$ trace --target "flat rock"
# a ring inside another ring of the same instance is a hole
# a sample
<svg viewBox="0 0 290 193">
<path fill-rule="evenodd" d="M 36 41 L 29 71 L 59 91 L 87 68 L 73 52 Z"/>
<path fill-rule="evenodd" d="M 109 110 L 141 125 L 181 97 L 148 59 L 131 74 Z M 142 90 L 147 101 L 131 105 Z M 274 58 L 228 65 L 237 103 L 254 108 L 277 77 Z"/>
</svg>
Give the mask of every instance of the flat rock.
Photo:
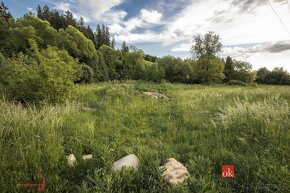
<svg viewBox="0 0 290 193">
<path fill-rule="evenodd" d="M 96 109 L 94 108 L 86 107 L 81 108 L 85 111 L 94 112 L 96 112 Z"/>
<path fill-rule="evenodd" d="M 83 160 L 89 160 L 93 158 L 92 154 L 86 154 L 88 155 L 84 155 L 82 156 Z"/>
<path fill-rule="evenodd" d="M 157 99 L 162 98 L 168 99 L 168 97 L 160 93 L 156 92 L 143 92 L 143 94 Z"/>
<path fill-rule="evenodd" d="M 164 171 L 162 174 L 162 175 L 167 182 L 173 185 L 175 185 L 179 183 L 181 183 L 189 177 L 190 175 L 186 167 L 185 167 L 179 162 L 175 159 L 173 158 L 169 158 L 164 166 L 161 166 L 160 169 L 164 169 Z"/>
<path fill-rule="evenodd" d="M 112 170 L 115 171 L 120 171 L 123 167 L 130 168 L 136 171 L 138 170 L 139 162 L 139 161 L 138 157 L 134 154 L 129 154 L 131 155 L 128 155 L 120 159 L 113 163 Z"/>
<path fill-rule="evenodd" d="M 74 154 L 69 154 L 71 155 L 67 156 L 67 162 L 70 167 L 74 167 L 74 165 L 75 165 L 77 161 L 76 162 L 76 158 Z"/>
</svg>

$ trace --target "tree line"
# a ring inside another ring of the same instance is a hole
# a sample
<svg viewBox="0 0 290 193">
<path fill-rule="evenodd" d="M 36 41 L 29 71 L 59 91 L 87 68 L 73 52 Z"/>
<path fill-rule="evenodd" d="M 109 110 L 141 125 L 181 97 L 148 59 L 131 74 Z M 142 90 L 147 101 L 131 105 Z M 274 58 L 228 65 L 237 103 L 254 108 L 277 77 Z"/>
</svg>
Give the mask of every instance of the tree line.
<svg viewBox="0 0 290 193">
<path fill-rule="evenodd" d="M 203 36 L 199 35 L 194 36 L 194 44 L 191 51 L 194 58 L 184 60 L 171 56 L 167 56 L 160 58 L 146 54 L 141 50 L 132 45 L 128 46 L 124 41 L 119 49 L 115 49 L 115 40 L 110 34 L 109 28 L 103 24 L 98 24 L 94 32 L 90 26 L 86 26 L 83 18 L 77 20 L 69 10 L 62 14 L 55 10 L 50 10 L 48 6 L 38 7 L 36 17 L 31 12 L 15 20 L 3 2 L 0 5 L 0 79 L 1 89 L 11 99 L 23 102 L 40 102 L 44 101 L 55 102 L 63 101 L 70 95 L 75 83 L 86 83 L 116 80 L 126 80 L 130 79 L 157 82 L 164 81 L 186 83 L 199 83 L 238 82 L 250 84 L 255 81 L 257 75 L 257 83 L 278 84 L 290 84 L 290 74 L 285 70 L 276 68 L 271 72 L 264 68 L 253 73 L 251 64 L 243 61 L 238 61 L 229 57 L 225 60 L 217 56 L 222 46 L 219 36 L 212 31 Z"/>
</svg>

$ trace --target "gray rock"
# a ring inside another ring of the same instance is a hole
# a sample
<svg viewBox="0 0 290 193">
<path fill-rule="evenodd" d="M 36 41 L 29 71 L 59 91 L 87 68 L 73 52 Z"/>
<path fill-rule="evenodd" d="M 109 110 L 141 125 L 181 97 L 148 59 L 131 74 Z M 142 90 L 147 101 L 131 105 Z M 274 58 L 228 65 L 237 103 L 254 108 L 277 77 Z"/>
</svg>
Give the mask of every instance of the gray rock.
<svg viewBox="0 0 290 193">
<path fill-rule="evenodd" d="M 82 156 L 83 160 L 89 160 L 93 158 L 92 154 L 86 154 L 88 155 L 84 155 Z"/>
<path fill-rule="evenodd" d="M 126 167 L 132 169 L 136 171 L 138 170 L 139 162 L 139 161 L 138 157 L 134 154 L 129 154 L 131 155 L 128 155 L 120 159 L 113 163 L 112 170 L 115 171 L 119 171 L 124 167 Z"/>
<path fill-rule="evenodd" d="M 179 162 L 175 159 L 173 158 L 169 158 L 164 166 L 162 166 L 159 168 L 165 171 L 162 174 L 162 175 L 167 182 L 173 185 L 175 185 L 179 183 L 181 183 L 187 179 L 190 175 L 186 167 L 185 167 Z"/>
</svg>

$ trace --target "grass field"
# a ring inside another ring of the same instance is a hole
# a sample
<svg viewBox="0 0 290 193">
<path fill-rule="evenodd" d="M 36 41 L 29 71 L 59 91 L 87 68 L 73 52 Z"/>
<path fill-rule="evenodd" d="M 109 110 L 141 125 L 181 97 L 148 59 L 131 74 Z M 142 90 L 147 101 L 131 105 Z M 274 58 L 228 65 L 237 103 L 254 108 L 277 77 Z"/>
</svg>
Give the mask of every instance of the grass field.
<svg viewBox="0 0 290 193">
<path fill-rule="evenodd" d="M 15 187 L 17 183 L 33 182 L 35 177 L 46 176 L 46 192 L 97 192 L 101 193 L 114 192 L 154 192 L 158 193 L 167 192 L 219 192 L 223 193 L 232 192 L 279 192 L 283 193 L 290 192 L 290 173 L 289 169 L 290 151 L 290 86 L 282 86 L 232 87 L 223 85 L 205 86 L 207 85 L 155 84 L 140 82 L 126 82 L 124 83 L 106 83 L 78 86 L 73 99 L 65 104 L 55 106 L 45 105 L 41 107 L 30 106 L 26 107 L 8 102 L 4 99 L 0 100 L 0 192 L 37 192 L 36 188 Z M 188 168 L 191 175 L 187 182 L 179 186 L 174 187 L 166 183 L 160 175 L 159 167 L 170 157 L 174 157 Z M 130 153 L 135 153 L 141 161 L 138 173 L 125 170 L 119 173 L 111 172 L 112 163 L 118 159 Z M 220 169 L 223 164 L 235 166 L 235 178 L 222 178 Z M 143 95 L 142 91 L 155 91 L 165 94 L 170 99 L 155 99 Z M 78 160 L 74 168 L 69 167 L 65 157 L 71 153 L 75 154 Z M 85 153 L 93 153 L 93 160 L 83 161 L 80 157 Z"/>
</svg>

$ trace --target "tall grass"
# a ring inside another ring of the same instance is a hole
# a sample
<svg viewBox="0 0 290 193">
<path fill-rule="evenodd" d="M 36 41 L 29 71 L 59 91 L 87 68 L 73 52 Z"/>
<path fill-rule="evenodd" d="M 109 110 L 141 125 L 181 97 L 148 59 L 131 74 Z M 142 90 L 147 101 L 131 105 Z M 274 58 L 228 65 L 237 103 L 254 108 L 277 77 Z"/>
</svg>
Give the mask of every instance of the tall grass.
<svg viewBox="0 0 290 193">
<path fill-rule="evenodd" d="M 237 175 L 235 183 L 237 183 L 239 188 L 237 190 L 245 192 L 287 192 L 289 189 L 289 172 L 288 167 L 289 161 L 288 157 L 290 144 L 289 137 L 290 122 L 289 117 L 289 106 L 287 101 L 276 96 L 274 96 L 263 100 L 255 102 L 250 102 L 247 100 L 235 100 L 233 105 L 225 106 L 217 116 L 217 122 L 221 125 L 222 147 L 233 153 L 232 162 L 236 163 Z"/>
<path fill-rule="evenodd" d="M 289 127 L 290 123 L 289 113 L 290 91 L 289 87 L 275 86 L 235 87 L 216 85 L 212 86 L 171 84 L 164 83 L 158 84 L 139 82 L 126 82 L 122 83 L 106 83 L 78 86 L 74 100 L 69 101 L 65 104 L 56 106 L 46 105 L 39 107 L 31 106 L 25 107 L 0 99 L 0 192 L 38 192 L 32 188 L 15 187 L 17 183 L 34 182 L 34 177 L 47 176 L 47 192 L 196 192 L 289 192 L 289 154 L 290 140 Z M 191 175 L 186 184 L 178 186 L 169 186 L 160 175 L 159 167 L 170 157 L 174 157 L 187 167 Z M 139 172 L 124 171 L 117 173 L 111 171 L 111 167 L 114 161 L 130 153 L 135 153 L 141 160 Z M 235 166 L 236 177 L 229 180 L 221 177 L 221 168 L 222 164 L 231 164 Z M 160 92 L 170 98 L 167 100 L 159 100 L 142 95 L 143 91 L 151 91 Z M 67 165 L 65 156 L 75 153 L 78 161 L 75 167 L 71 168 Z M 93 160 L 83 161 L 80 156 L 87 153 L 93 153 Z"/>
</svg>

